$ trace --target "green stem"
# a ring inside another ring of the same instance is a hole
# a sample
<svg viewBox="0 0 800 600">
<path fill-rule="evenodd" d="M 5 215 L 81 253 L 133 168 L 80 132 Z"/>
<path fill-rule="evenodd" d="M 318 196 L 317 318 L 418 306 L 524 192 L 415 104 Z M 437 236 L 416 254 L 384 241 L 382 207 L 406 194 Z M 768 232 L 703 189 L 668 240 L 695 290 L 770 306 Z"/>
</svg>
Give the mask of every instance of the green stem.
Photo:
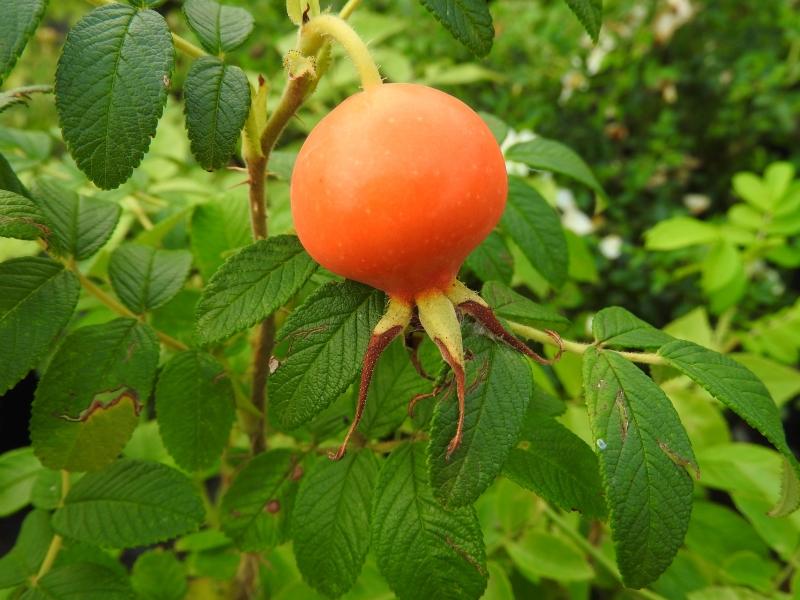
<svg viewBox="0 0 800 600">
<path fill-rule="evenodd" d="M 33 580 L 34 585 L 45 575 L 47 574 L 52 567 L 63 544 L 63 538 L 59 534 L 55 534 L 52 539 L 47 551 L 44 559 L 37 574 Z M 70 486 L 69 472 L 65 470 L 61 470 L 61 492 L 58 507 L 62 506 L 65 498 L 69 492 Z"/>
<path fill-rule="evenodd" d="M 509 322 L 509 326 L 512 331 L 524 338 L 546 344 L 558 346 L 558 343 L 548 332 L 515 322 Z M 641 352 L 632 352 L 613 350 L 607 350 L 612 351 L 633 362 L 654 365 L 664 365 L 669 363 L 661 356 L 657 354 Z M 565 351 L 583 355 L 593 344 L 582 343 L 569 340 L 561 339 L 561 345 Z"/>
<path fill-rule="evenodd" d="M 339 18 L 347 20 L 357 8 L 360 4 L 362 0 L 348 0 L 339 13 Z"/>
</svg>

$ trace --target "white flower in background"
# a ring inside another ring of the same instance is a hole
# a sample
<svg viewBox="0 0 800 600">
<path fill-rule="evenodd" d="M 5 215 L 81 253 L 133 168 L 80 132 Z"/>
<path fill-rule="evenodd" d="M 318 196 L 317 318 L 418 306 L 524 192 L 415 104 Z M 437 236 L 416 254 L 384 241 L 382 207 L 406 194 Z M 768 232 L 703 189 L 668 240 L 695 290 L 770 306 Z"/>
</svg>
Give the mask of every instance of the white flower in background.
<svg viewBox="0 0 800 600">
<path fill-rule="evenodd" d="M 589 75 L 592 76 L 599 72 L 605 57 L 615 48 L 616 44 L 615 39 L 610 35 L 601 35 L 598 44 L 593 47 L 586 61 L 586 70 Z"/>
<path fill-rule="evenodd" d="M 522 130 L 518 132 L 510 128 L 501 145 L 501 151 L 505 154 L 509 148 L 519 143 L 530 141 L 537 137 L 533 131 L 529 130 Z M 513 161 L 506 160 L 506 169 L 509 175 L 527 176 L 530 170 L 525 164 Z"/>
<path fill-rule="evenodd" d="M 686 194 L 683 198 L 683 203 L 691 213 L 695 215 L 703 213 L 710 207 L 711 201 L 708 195 L 692 193 L 693 194 Z"/>
<path fill-rule="evenodd" d="M 661 44 L 667 43 L 674 34 L 676 30 L 691 20 L 695 13 L 695 7 L 691 4 L 690 0 L 668 0 L 666 3 L 667 7 L 658 14 L 653 24 L 653 28 L 657 42 Z"/>
<path fill-rule="evenodd" d="M 556 193 L 556 197 L 555 201 L 556 205 L 562 212 L 562 225 L 566 228 L 581 236 L 591 233 L 594 229 L 594 225 L 590 217 L 581 211 L 576 205 L 573 194 L 570 189 L 563 188 L 559 188 Z"/>
<path fill-rule="evenodd" d="M 610 234 L 601 239 L 599 245 L 599 250 L 604 256 L 610 260 L 614 260 L 621 257 L 623 241 L 621 237 L 615 234 Z"/>
</svg>

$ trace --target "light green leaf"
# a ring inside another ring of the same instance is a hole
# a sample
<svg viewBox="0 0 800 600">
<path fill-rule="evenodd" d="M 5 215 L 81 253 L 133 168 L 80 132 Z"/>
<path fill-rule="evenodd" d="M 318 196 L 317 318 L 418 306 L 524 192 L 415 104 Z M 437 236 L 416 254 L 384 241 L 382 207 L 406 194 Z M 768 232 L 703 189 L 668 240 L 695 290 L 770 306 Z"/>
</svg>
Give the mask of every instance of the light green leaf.
<svg viewBox="0 0 800 600">
<path fill-rule="evenodd" d="M 0 237 L 14 238 L 25 240 L 34 240 L 40 238 L 46 239 L 50 232 L 47 221 L 37 204 L 26 197 L 10 191 L 0 190 Z"/>
<path fill-rule="evenodd" d="M 768 556 L 769 548 L 748 523 L 748 522 L 732 509 L 706 501 L 697 501 L 693 507 L 690 524 L 685 541 L 686 547 L 713 564 L 719 565 L 732 554 L 736 552 L 745 551 L 760 556 Z"/>
<path fill-rule="evenodd" d="M 764 175 L 764 181 L 769 191 L 773 207 L 775 207 L 789 189 L 791 183 L 795 176 L 795 168 L 793 164 L 789 162 L 781 162 L 771 163 L 767 168 Z"/>
<path fill-rule="evenodd" d="M 221 266 L 228 255 L 251 243 L 248 203 L 246 196 L 229 194 L 200 205 L 196 206 L 192 214 L 190 227 L 191 237 L 191 249 L 195 260 L 204 280 L 208 281 L 216 270 Z"/>
<path fill-rule="evenodd" d="M 561 538 L 543 531 L 531 531 L 517 542 L 510 542 L 506 544 L 506 548 L 512 560 L 526 578 L 536 582 L 543 577 L 560 581 L 584 581 L 590 579 L 594 576 L 594 571 L 580 551 Z"/>
<path fill-rule="evenodd" d="M 25 447 L 8 451 L 0 455 L 0 517 L 4 517 L 14 513 L 28 504 L 31 500 L 31 494 L 36 479 L 43 469 L 38 459 L 34 456 L 32 447 Z"/>
<path fill-rule="evenodd" d="M 192 64 L 184 85 L 186 124 L 193 154 L 201 166 L 207 170 L 214 170 L 226 165 L 236 148 L 236 144 L 250 108 L 250 87 L 246 75 L 239 67 L 227 65 L 215 57 L 206 56 L 196 59 Z"/>
<path fill-rule="evenodd" d="M 49 572 L 37 582 L 36 587 L 30 589 L 22 596 L 20 600 L 134 600 L 134 594 L 127 577 L 104 566 L 85 562 L 62 565 Z"/>
<path fill-rule="evenodd" d="M 15 0 L 9 3 L 4 3 L 3 10 L 3 18 L 0 22 L 0 61 L 0 85 L 12 69 L 30 37 L 36 29 L 44 14 L 47 4 L 47 0 Z"/>
<path fill-rule="evenodd" d="M 118 319 L 107 323 L 79 328 L 66 338 L 53 357 L 36 390 L 30 426 L 31 439 L 37 456 L 47 468 L 75 471 L 97 470 L 111 463 L 123 448 L 137 424 L 141 405 L 150 395 L 159 356 L 159 347 L 155 336 L 150 328 L 134 319 Z"/>
<path fill-rule="evenodd" d="M 187 587 L 185 568 L 172 552 L 157 549 L 146 552 L 139 556 L 133 566 L 131 577 L 131 584 L 139 600 L 183 600 L 187 593 Z"/>
<path fill-rule="evenodd" d="M 125 548 L 152 544 L 194 531 L 204 519 L 203 506 L 191 480 L 177 470 L 158 463 L 121 459 L 102 471 L 87 474 L 76 483 L 65 498 L 64 505 L 53 514 L 52 525 L 56 531 L 71 538 L 105 547 Z"/>
<path fill-rule="evenodd" d="M 115 3 L 97 8 L 81 19 L 69 33 L 57 69 L 55 90 L 57 107 L 64 138 L 71 153 L 78 165 L 95 184 L 106 189 L 115 188 L 128 179 L 148 148 L 166 101 L 168 84 L 174 61 L 174 48 L 169 30 L 163 17 L 153 10 L 141 10 Z"/>
<path fill-rule="evenodd" d="M 427 598 L 442 600 L 477 600 L 483 594 L 487 581 L 485 550 L 480 526 L 473 507 L 465 507 L 449 510 L 441 506 L 434 497 L 428 479 L 424 444 L 408 444 L 395 449 L 383 466 L 379 475 L 371 517 L 372 547 L 381 572 L 400 600 Z"/>
<path fill-rule="evenodd" d="M 102 200 L 81 196 L 71 190 L 64 188 L 53 179 L 38 179 L 34 191 L 34 195 L 48 223 L 52 228 L 51 244 L 58 253 L 71 256 L 79 260 L 87 259 L 94 254 L 108 241 L 116 226 L 121 213 L 120 207 L 116 204 Z"/>
<path fill-rule="evenodd" d="M 303 16 L 306 11 L 308 11 L 307 18 L 320 14 L 319 0 L 312 0 L 308 1 L 298 0 L 286 0 L 286 6 L 287 14 L 292 22 L 296 25 L 301 25 L 303 21 Z"/>
<path fill-rule="evenodd" d="M 521 162 L 534 169 L 548 171 L 568 177 L 585 185 L 597 193 L 600 197 L 606 198 L 606 194 L 589 167 L 577 153 L 567 146 L 557 141 L 537 136 L 535 139 L 514 145 L 506 153 L 506 159 Z"/>
<path fill-rule="evenodd" d="M 285 235 L 258 241 L 230 257 L 213 276 L 204 290 L 196 312 L 196 332 L 202 344 L 211 344 L 222 340 L 263 320 L 288 301 L 300 288 L 316 269 L 316 265 L 306 253 L 296 237 Z"/>
<path fill-rule="evenodd" d="M 603 9 L 602 0 L 565 0 L 569 7 L 576 16 L 592 39 L 596 43 L 598 42 L 600 29 L 602 24 L 602 17 Z"/>
<path fill-rule="evenodd" d="M 317 590 L 332 598 L 340 596 L 351 588 L 356 581 L 366 557 L 369 541 L 369 516 L 373 490 L 378 474 L 378 463 L 370 450 L 349 453 L 340 461 L 318 460 L 312 471 L 303 477 L 297 497 L 293 517 L 292 532 L 294 553 L 304 580 Z"/>
<path fill-rule="evenodd" d="M 690 592 L 687 597 L 687 600 L 770 600 L 770 598 L 745 587 L 723 586 L 711 586 Z"/>
<path fill-rule="evenodd" d="M 124 304 L 135 313 L 142 313 L 159 307 L 165 304 L 179 292 L 187 278 L 191 267 L 192 257 L 187 250 L 158 250 L 149 246 L 145 246 L 127 242 L 115 249 L 110 258 L 108 269 L 112 285 L 117 295 Z"/>
<path fill-rule="evenodd" d="M 730 356 L 738 363 L 743 365 L 752 372 L 763 382 L 774 401 L 780 407 L 800 393 L 800 373 L 797 369 L 786 366 L 761 355 L 745 353 L 737 353 Z"/>
<path fill-rule="evenodd" d="M 522 433 L 524 441 L 510 453 L 503 467 L 503 474 L 521 486 L 534 492 L 549 502 L 565 510 L 577 510 L 588 517 L 605 518 L 606 512 L 597 457 L 592 450 L 576 435 L 552 418 L 536 418 Z"/>
<path fill-rule="evenodd" d="M 34 367 L 49 348 L 72 314 L 79 296 L 79 284 L 75 276 L 60 264 L 44 257 L 24 257 L 0 263 L 0 394 L 4 393 L 24 377 L 29 370 Z"/>
<path fill-rule="evenodd" d="M 742 272 L 744 268 L 742 258 L 734 245 L 728 241 L 722 240 L 713 245 L 702 263 L 701 286 L 706 293 L 712 293 L 723 288 Z"/>
<path fill-rule="evenodd" d="M 370 287 L 347 281 L 343 283 L 331 282 L 319 288 L 310 296 L 289 316 L 278 334 L 278 340 L 289 344 L 288 353 L 268 380 L 268 390 L 272 414 L 283 429 L 293 429 L 308 421 L 328 406 L 342 394 L 358 374 L 371 332 L 383 312 L 384 306 L 384 295 Z"/>
<path fill-rule="evenodd" d="M 584 355 L 584 389 L 593 435 L 596 441 L 618 563 L 625 585 L 640 588 L 656 580 L 669 565 L 682 543 L 688 526 L 692 503 L 692 481 L 686 467 L 696 467 L 696 461 L 688 438 L 672 405 L 658 386 L 636 366 L 615 353 L 590 348 Z"/>
<path fill-rule="evenodd" d="M 497 316 L 525 325 L 540 328 L 549 328 L 558 329 L 570 324 L 567 319 L 554 311 L 536 303 L 528 298 L 497 282 L 492 281 L 486 283 L 482 289 L 481 296 L 491 305 Z"/>
<path fill-rule="evenodd" d="M 465 347 L 474 356 L 466 365 L 467 394 L 463 438 L 461 444 L 450 457 L 446 456 L 449 442 L 455 434 L 458 415 L 454 384 L 437 405 L 433 420 L 430 443 L 428 447 L 431 485 L 437 498 L 447 505 L 461 506 L 473 503 L 496 478 L 518 438 L 533 391 L 533 383 L 529 366 L 523 356 L 504 344 L 485 336 L 470 333 L 465 340 Z"/>
<path fill-rule="evenodd" d="M 258 455 L 249 461 L 236 476 L 222 500 L 221 513 L 222 529 L 236 544 L 243 551 L 262 551 L 281 544 L 287 537 L 292 510 L 302 469 L 298 463 L 298 457 L 287 449 L 276 449 Z"/>
<path fill-rule="evenodd" d="M 495 561 L 489 561 L 488 564 L 489 579 L 485 594 L 482 596 L 482 600 L 515 600 L 515 597 L 512 585 L 502 565 Z"/>
<path fill-rule="evenodd" d="M 654 227 L 645 232 L 645 248 L 652 250 L 672 250 L 691 246 L 716 242 L 720 236 L 720 232 L 716 226 L 688 217 L 676 217 L 660 222 Z"/>
<path fill-rule="evenodd" d="M 648 349 L 657 348 L 673 340 L 671 336 L 655 328 L 621 307 L 610 307 L 601 310 L 594 317 L 592 321 L 593 333 L 596 341 L 608 346 L 625 348 Z"/>
<path fill-rule="evenodd" d="M 659 352 L 671 365 L 692 379 L 717 399 L 765 436 L 787 460 L 787 467 L 791 464 L 791 472 L 784 477 L 800 477 L 800 465 L 786 441 L 778 409 L 762 382 L 745 367 L 725 356 L 687 341 L 677 340 L 662 347 Z M 782 496 L 772 516 L 784 516 L 800 507 L 800 495 L 795 495 L 796 502 L 792 505 Z M 788 492 L 800 483 L 796 482 L 783 488 Z"/>
<path fill-rule="evenodd" d="M 50 514 L 42 510 L 33 510 L 26 515 L 14 545 L 12 549 L 0 558 L 0 590 L 13 587 L 24 583 L 27 578 L 37 573 L 49 547 L 53 534 L 50 524 Z"/>
<path fill-rule="evenodd" d="M 513 258 L 502 236 L 494 229 L 489 235 L 466 259 L 464 265 L 473 272 L 483 281 L 497 280 L 506 284 L 510 283 L 513 273 Z"/>
<path fill-rule="evenodd" d="M 748 172 L 742 172 L 735 175 L 733 179 L 733 186 L 736 193 L 747 202 L 756 208 L 762 211 L 767 211 L 771 209 L 772 201 L 772 195 L 769 187 L 755 174 Z"/>
<path fill-rule="evenodd" d="M 453 36 L 476 55 L 480 57 L 487 55 L 491 49 L 494 37 L 494 29 L 491 14 L 485 1 L 481 0 L 419 0 Z"/>
<path fill-rule="evenodd" d="M 234 50 L 244 42 L 253 30 L 254 20 L 249 11 L 239 7 L 223 5 L 211 0 L 186 0 L 183 5 L 183 12 L 188 24 L 200 41 L 202 46 L 209 52 L 216 55 Z"/>
<path fill-rule="evenodd" d="M 530 262 L 548 282 L 557 287 L 563 284 L 567 277 L 568 255 L 567 244 L 561 224 L 555 211 L 538 192 L 519 178 L 511 177 L 509 181 L 509 188 L 506 208 L 501 219 L 501 227 L 519 247 Z"/>
<path fill-rule="evenodd" d="M 156 410 L 161 436 L 167 449 L 179 465 L 186 470 L 194 471 L 209 467 L 219 458 L 226 444 L 235 416 L 233 390 L 224 368 L 211 355 L 196 351 L 188 351 L 176 355 L 162 368 L 156 389 Z"/>
</svg>

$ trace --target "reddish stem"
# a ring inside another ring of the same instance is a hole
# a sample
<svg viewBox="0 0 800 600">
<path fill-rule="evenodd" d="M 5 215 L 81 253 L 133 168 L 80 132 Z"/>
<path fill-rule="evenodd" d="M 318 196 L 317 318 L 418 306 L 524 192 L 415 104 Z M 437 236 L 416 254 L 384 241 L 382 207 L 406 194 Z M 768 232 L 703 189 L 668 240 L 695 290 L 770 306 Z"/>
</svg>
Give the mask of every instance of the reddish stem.
<svg viewBox="0 0 800 600">
<path fill-rule="evenodd" d="M 466 393 L 464 365 L 455 360 L 443 342 L 438 339 L 434 340 L 440 351 L 442 356 L 451 368 L 455 377 L 458 402 L 458 418 L 456 432 L 454 436 L 450 441 L 447 448 L 446 456 L 446 460 L 449 460 L 451 456 L 462 442 L 465 413 L 465 397 Z"/>
<path fill-rule="evenodd" d="M 362 417 L 367 398 L 369 385 L 378 359 L 391 341 L 402 332 L 403 326 L 396 325 L 379 334 L 373 333 L 371 337 L 363 359 L 358 399 L 354 419 L 346 434 L 343 442 L 337 451 L 328 455 L 331 460 L 338 461 L 344 456 L 351 437 L 355 431 Z"/>
</svg>

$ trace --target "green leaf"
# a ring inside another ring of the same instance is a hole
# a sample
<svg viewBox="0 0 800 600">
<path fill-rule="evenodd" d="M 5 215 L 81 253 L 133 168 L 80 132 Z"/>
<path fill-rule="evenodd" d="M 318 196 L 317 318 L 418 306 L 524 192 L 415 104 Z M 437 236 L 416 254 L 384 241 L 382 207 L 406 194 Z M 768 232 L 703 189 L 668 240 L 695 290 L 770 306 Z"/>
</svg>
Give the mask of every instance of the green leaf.
<svg viewBox="0 0 800 600">
<path fill-rule="evenodd" d="M 772 208 L 772 195 L 770 189 L 761 178 L 754 174 L 749 172 L 742 172 L 735 175 L 732 182 L 735 192 L 743 199 L 758 210 L 767 211 Z"/>
<path fill-rule="evenodd" d="M 207 203 L 196 206 L 192 214 L 190 226 L 191 238 L 191 247 L 195 263 L 199 268 L 204 280 L 208 281 L 216 270 L 222 265 L 226 257 L 234 251 L 250 244 L 252 240 L 250 231 L 248 203 L 246 196 L 236 196 L 231 194 L 218 198 Z"/>
<path fill-rule="evenodd" d="M 587 186 L 603 198 L 607 198 L 605 192 L 591 170 L 581 157 L 570 148 L 562 143 L 542 137 L 537 137 L 532 140 L 514 145 L 506 153 L 506 159 L 521 162 L 534 169 L 548 171 L 566 176 Z"/>
<path fill-rule="evenodd" d="M 285 235 L 258 241 L 230 257 L 214 275 L 204 290 L 196 312 L 196 329 L 198 338 L 204 345 L 220 341 L 263 320 L 284 304 L 297 292 L 316 269 L 316 265 L 305 252 L 297 237 Z"/>
<path fill-rule="evenodd" d="M 645 249 L 664 251 L 689 247 L 695 245 L 707 244 L 717 241 L 720 237 L 719 229 L 714 225 L 688 217 L 676 217 L 660 222 L 652 228 L 645 232 Z"/>
<path fill-rule="evenodd" d="M 26 515 L 15 543 L 12 549 L 0 558 L 0 590 L 23 584 L 27 578 L 37 573 L 49 547 L 53 534 L 50 524 L 50 514 L 42 510 L 33 510 Z"/>
<path fill-rule="evenodd" d="M 600 29 L 602 24 L 602 15 L 603 9 L 602 0 L 565 0 L 569 7 L 576 16 L 592 39 L 596 43 L 598 42 Z"/>
<path fill-rule="evenodd" d="M 112 548 L 125 548 L 152 544 L 191 532 L 197 528 L 204 518 L 203 506 L 192 481 L 179 471 L 159 463 L 122 459 L 101 471 L 87 474 L 76 483 L 65 498 L 64 505 L 55 512 L 52 521 L 53 529 L 74 539 Z"/>
<path fill-rule="evenodd" d="M 658 348 L 674 339 L 669 335 L 655 328 L 621 307 L 610 307 L 597 312 L 592 321 L 592 330 L 596 341 L 606 346 L 626 348 L 647 349 Z"/>
<path fill-rule="evenodd" d="M 40 238 L 47 238 L 50 232 L 46 219 L 36 203 L 26 197 L 10 191 L 0 190 L 0 237 L 14 238 L 25 240 L 34 240 Z"/>
<path fill-rule="evenodd" d="M 435 598 L 439 600 L 463 600 L 480 598 L 486 586 L 488 573 L 481 529 L 473 507 L 462 507 L 451 510 L 444 508 L 434 497 L 428 479 L 424 444 L 408 444 L 395 449 L 383 466 L 378 478 L 371 519 L 371 544 L 381 572 L 399 599 Z"/>
<path fill-rule="evenodd" d="M 69 33 L 57 68 L 55 89 L 57 110 L 65 141 L 80 169 L 101 188 L 115 188 L 128 179 L 148 148 L 166 101 L 168 84 L 174 61 L 174 50 L 171 36 L 164 18 L 152 9 L 141 10 L 115 3 L 97 8 L 81 19 Z"/>
<path fill-rule="evenodd" d="M 158 250 L 152 247 L 127 242 L 115 249 L 110 258 L 108 269 L 110 279 L 115 292 L 122 302 L 135 313 L 142 313 L 159 307 L 165 304 L 179 292 L 187 278 L 191 267 L 192 257 L 187 250 Z"/>
<path fill-rule="evenodd" d="M 467 258 L 464 265 L 473 272 L 483 281 L 497 280 L 507 284 L 510 283 L 513 273 L 513 258 L 502 236 L 494 229 L 489 235 Z"/>
<path fill-rule="evenodd" d="M 524 441 L 510 453 L 503 467 L 503 474 L 519 485 L 534 492 L 549 502 L 565 510 L 577 510 L 589 517 L 602 519 L 606 515 L 606 511 L 597 458 L 591 448 L 576 435 L 552 418 L 536 418 L 530 430 L 523 432 Z"/>
<path fill-rule="evenodd" d="M 147 326 L 134 319 L 121 318 L 104 324 L 83 327 L 72 332 L 59 347 L 39 382 L 33 404 L 30 428 L 31 438 L 37 456 L 47 468 L 75 471 L 97 470 L 111 463 L 123 448 L 137 424 L 141 405 L 150 395 L 159 356 L 159 346 L 153 331 Z"/>
<path fill-rule="evenodd" d="M 25 197 L 30 197 L 30 195 L 18 178 L 5 157 L 0 153 L 0 190 L 4 190 L 12 192 Z"/>
<path fill-rule="evenodd" d="M 44 14 L 47 4 L 47 0 L 15 0 L 9 3 L 4 3 L 3 18 L 0 22 L 0 61 L 0 85 L 12 69 L 30 37 L 36 29 Z"/>
<path fill-rule="evenodd" d="M 221 513 L 222 530 L 234 541 L 238 548 L 245 551 L 262 551 L 281 544 L 287 538 L 291 514 L 298 486 L 297 480 L 302 474 L 302 469 L 298 464 L 298 457 L 288 449 L 276 449 L 258 455 L 250 460 L 236 476 L 222 500 Z"/>
<path fill-rule="evenodd" d="M 592 430 L 599 452 L 601 472 L 606 495 L 618 564 L 625 584 L 629 587 L 640 588 L 656 580 L 669 565 L 683 541 L 688 526 L 692 503 L 692 480 L 686 468 L 697 464 L 687 435 L 672 405 L 658 386 L 636 366 L 615 353 L 589 348 L 584 355 L 584 388 Z"/>
<path fill-rule="evenodd" d="M 340 596 L 352 588 L 362 568 L 369 545 L 369 512 L 379 464 L 370 450 L 349 453 L 340 461 L 319 460 L 312 471 L 303 477 L 297 497 L 293 517 L 292 532 L 294 553 L 304 580 L 315 589 L 332 598 Z"/>
<path fill-rule="evenodd" d="M 579 550 L 561 538 L 547 532 L 534 530 L 529 532 L 519 542 L 510 542 L 505 546 L 512 560 L 526 578 L 538 583 L 540 578 L 546 578 L 564 582 L 590 580 L 594 575 L 594 571 Z"/>
<path fill-rule="evenodd" d="M 518 178 L 510 176 L 507 204 L 501 220 L 501 226 L 522 251 L 525 256 L 541 275 L 554 286 L 559 287 L 565 282 L 567 275 L 568 258 L 567 243 L 558 216 L 554 210 L 538 192 Z"/>
<path fill-rule="evenodd" d="M 172 552 L 157 549 L 146 552 L 138 557 L 133 566 L 131 577 L 131 584 L 139 600 L 182 600 L 186 597 L 188 586 L 187 587 L 185 568 Z"/>
<path fill-rule="evenodd" d="M 224 368 L 210 355 L 195 350 L 176 354 L 164 367 L 160 374 L 155 394 L 157 415 L 161 436 L 167 449 L 179 465 L 186 470 L 195 471 L 211 466 L 220 456 L 226 444 L 235 416 L 233 390 Z"/>
<path fill-rule="evenodd" d="M 36 479 L 43 469 L 38 459 L 34 456 L 32 448 L 25 447 L 11 450 L 0 455 L 0 517 L 4 517 L 14 513 L 28 504 L 31 500 L 32 490 Z"/>
<path fill-rule="evenodd" d="M 74 563 L 55 568 L 49 572 L 37 582 L 36 587 L 31 588 L 22 596 L 21 600 L 134 600 L 134 594 L 127 577 L 104 566 L 91 563 Z"/>
<path fill-rule="evenodd" d="M 786 483 L 788 478 L 800 478 L 800 465 L 786 441 L 778 409 L 762 382 L 745 367 L 723 355 L 684 340 L 677 340 L 662 347 L 659 352 L 672 366 L 695 381 L 716 399 L 732 410 L 754 428 L 764 435 L 787 460 L 786 466 L 792 469 L 784 475 L 784 491 L 790 491 L 800 485 L 797 481 Z M 793 493 L 794 502 L 790 502 L 783 494 L 771 516 L 785 516 L 800 507 L 800 495 Z"/>
<path fill-rule="evenodd" d="M 702 263 L 701 284 L 704 291 L 710 293 L 721 290 L 744 271 L 743 259 L 732 242 L 725 240 L 721 240 L 713 245 Z"/>
<path fill-rule="evenodd" d="M 488 565 L 489 579 L 485 594 L 482 598 L 484 600 L 514 600 L 515 598 L 512 585 L 503 567 L 497 561 L 489 560 Z"/>
<path fill-rule="evenodd" d="M 254 20 L 251 14 L 245 9 L 238 7 L 223 5 L 211 0 L 185 0 L 183 7 L 183 11 L 189 26 L 196 35 L 205 49 L 212 54 L 217 55 L 234 50 L 244 42 L 253 30 Z"/>
<path fill-rule="evenodd" d="M 492 307 L 496 315 L 502 318 L 532 327 L 558 329 L 570 324 L 567 319 L 549 308 L 544 307 L 521 295 L 498 282 L 490 281 L 483 286 L 481 295 Z"/>
<path fill-rule="evenodd" d="M 246 75 L 239 67 L 227 65 L 215 57 L 205 56 L 197 59 L 192 63 L 184 85 L 186 124 L 193 154 L 201 166 L 207 170 L 214 170 L 226 165 L 236 148 L 236 144 L 250 108 L 250 87 Z"/>
<path fill-rule="evenodd" d="M 493 114 L 481 111 L 479 111 L 479 115 L 491 130 L 494 137 L 498 144 L 502 144 L 508 135 L 510 128 L 508 124 L 504 122 L 501 118 Z"/>
<path fill-rule="evenodd" d="M 95 253 L 108 241 L 116 226 L 122 211 L 118 205 L 107 201 L 84 197 L 62 187 L 55 180 L 41 179 L 36 182 L 34 195 L 48 223 L 52 228 L 51 244 L 58 253 L 72 256 L 78 260 L 87 259 Z"/>
<path fill-rule="evenodd" d="M 72 314 L 79 296 L 79 284 L 75 276 L 60 264 L 44 257 L 24 257 L 0 263 L 0 394 L 4 393 L 24 377 L 29 370 L 34 367 L 49 348 Z"/>
<path fill-rule="evenodd" d="M 363 285 L 348 281 L 342 283 L 331 282 L 319 288 L 311 295 L 289 316 L 278 334 L 279 341 L 289 343 L 288 354 L 268 380 L 268 390 L 272 414 L 281 427 L 288 430 L 296 428 L 311 419 L 328 406 L 342 394 L 358 374 L 371 332 L 384 310 L 384 297 L 382 293 Z"/>
<path fill-rule="evenodd" d="M 490 338 L 473 334 L 466 337 L 465 346 L 473 355 L 466 368 L 467 393 L 463 438 L 461 444 L 450 457 L 446 457 L 448 444 L 455 434 L 458 415 L 458 404 L 453 386 L 437 405 L 432 425 L 429 449 L 430 477 L 435 496 L 447 505 L 460 506 L 471 504 L 492 482 L 500 472 L 509 453 L 517 441 L 533 391 L 533 383 L 529 366 L 524 358 L 513 349 Z"/>
<path fill-rule="evenodd" d="M 494 27 L 487 3 L 483 0 L 419 0 L 453 36 L 476 55 L 480 57 L 487 55 L 491 49 L 494 37 Z"/>
</svg>

